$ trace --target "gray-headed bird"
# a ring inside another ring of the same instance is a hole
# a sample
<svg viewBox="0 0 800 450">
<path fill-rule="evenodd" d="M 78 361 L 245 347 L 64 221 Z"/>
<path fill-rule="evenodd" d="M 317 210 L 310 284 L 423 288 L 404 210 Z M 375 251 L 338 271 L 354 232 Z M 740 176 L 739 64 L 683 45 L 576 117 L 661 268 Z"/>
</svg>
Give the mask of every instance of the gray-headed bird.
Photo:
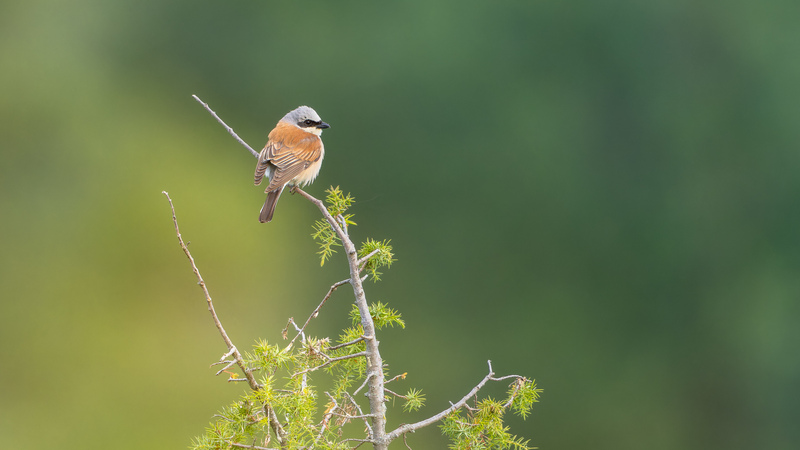
<svg viewBox="0 0 800 450">
<path fill-rule="evenodd" d="M 283 117 L 269 134 L 267 143 L 260 153 L 254 177 L 255 185 L 259 185 L 266 174 L 270 182 L 264 192 L 268 194 L 259 216 L 259 222 L 264 223 L 271 221 L 278 200 L 285 186 L 290 185 L 304 186 L 312 182 L 319 173 L 324 155 L 324 148 L 321 138 L 322 130 L 331 127 L 321 119 L 314 109 L 307 106 L 300 106 Z"/>
</svg>

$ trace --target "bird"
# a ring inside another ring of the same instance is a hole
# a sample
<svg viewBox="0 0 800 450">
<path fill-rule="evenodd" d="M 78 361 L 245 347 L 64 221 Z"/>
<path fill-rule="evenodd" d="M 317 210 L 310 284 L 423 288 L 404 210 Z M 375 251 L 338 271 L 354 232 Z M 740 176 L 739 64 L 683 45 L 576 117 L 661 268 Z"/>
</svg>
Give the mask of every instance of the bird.
<svg viewBox="0 0 800 450">
<path fill-rule="evenodd" d="M 319 173 L 324 155 L 324 148 L 321 138 L 322 131 L 331 125 L 323 122 L 315 110 L 307 106 L 300 106 L 285 115 L 268 135 L 268 141 L 259 155 L 254 177 L 254 185 L 260 185 L 264 176 L 268 176 L 269 182 L 265 190 L 267 197 L 259 215 L 259 221 L 264 224 L 272 220 L 277 201 L 286 185 L 304 186 L 312 182 Z"/>
</svg>

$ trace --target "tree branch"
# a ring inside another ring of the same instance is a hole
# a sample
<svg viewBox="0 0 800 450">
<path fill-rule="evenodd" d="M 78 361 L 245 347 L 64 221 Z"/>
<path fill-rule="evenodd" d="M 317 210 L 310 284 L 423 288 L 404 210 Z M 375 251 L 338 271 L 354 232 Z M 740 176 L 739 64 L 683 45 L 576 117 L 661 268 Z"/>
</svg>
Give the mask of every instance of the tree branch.
<svg viewBox="0 0 800 450">
<path fill-rule="evenodd" d="M 385 388 L 385 392 L 386 392 L 395 397 L 400 398 L 407 400 L 408 400 L 408 397 L 403 395 L 398 394 L 391 390 L 387 388 Z"/>
<path fill-rule="evenodd" d="M 356 409 L 359 413 L 361 417 L 363 417 L 364 423 L 369 435 L 373 434 L 371 425 L 367 419 L 367 417 L 373 418 L 374 416 L 373 414 L 365 415 L 360 407 L 353 397 L 349 392 L 345 391 L 344 393 L 348 398 L 351 403 Z"/>
<path fill-rule="evenodd" d="M 196 95 L 191 95 L 195 100 L 202 104 L 205 109 L 221 124 L 222 124 L 229 133 L 255 157 L 259 159 L 259 152 L 257 152 L 252 148 L 235 133 L 234 130 L 225 123 L 209 106 L 208 104 L 204 102 Z"/>
<path fill-rule="evenodd" d="M 286 351 L 291 348 L 297 337 L 301 335 L 312 319 L 317 317 L 321 309 L 327 301 L 331 296 L 334 291 L 339 287 L 350 282 L 350 280 L 346 279 L 333 284 L 330 288 L 328 292 L 322 300 L 318 307 L 314 310 L 305 323 L 299 331 L 286 347 L 284 351 Z"/>
<path fill-rule="evenodd" d="M 230 445 L 234 447 L 247 449 L 262 450 L 277 450 L 279 449 L 263 447 L 253 445 L 249 445 L 238 443 L 231 442 Z"/>
<path fill-rule="evenodd" d="M 390 379 L 385 381 L 385 384 L 387 384 L 398 379 L 399 378 L 404 380 L 407 374 L 408 373 L 403 373 L 398 375 L 397 375 Z"/>
<path fill-rule="evenodd" d="M 344 343 L 333 346 L 327 348 L 326 351 L 336 350 L 344 347 L 356 344 L 363 341 L 364 337 L 363 336 L 349 342 Z"/>
<path fill-rule="evenodd" d="M 488 361 L 489 367 L 489 373 L 466 395 L 460 400 L 449 408 L 427 419 L 411 424 L 404 424 L 387 434 L 387 438 L 392 441 L 401 435 L 430 425 L 442 419 L 451 413 L 463 407 L 468 402 L 470 398 L 474 397 L 483 386 L 489 381 L 493 380 L 494 373 L 491 365 L 491 361 Z"/>
<path fill-rule="evenodd" d="M 358 265 L 361 266 L 367 262 L 370 258 L 379 252 L 380 252 L 380 249 L 376 249 L 371 252 L 363 257 L 357 260 Z"/>
<path fill-rule="evenodd" d="M 167 198 L 170 204 L 175 231 L 180 245 L 190 262 L 192 269 L 205 296 L 209 310 L 216 326 L 227 346 L 229 351 L 222 359 L 228 356 L 233 355 L 237 365 L 239 366 L 247 380 L 252 390 L 258 390 L 262 388 L 256 381 L 251 372 L 245 365 L 241 355 L 227 334 L 215 310 L 211 296 L 190 252 L 183 240 L 179 228 L 174 206 L 172 200 L 166 191 L 161 191 Z"/>
<path fill-rule="evenodd" d="M 333 406 L 327 410 L 320 425 L 320 429 L 311 447 L 313 448 L 322 437 L 324 433 L 325 429 L 327 429 L 330 418 L 334 413 L 332 412 L 339 408 L 340 408 L 338 404 L 335 399 L 329 392 L 325 391 L 325 393 L 330 399 L 333 404 Z"/>
<path fill-rule="evenodd" d="M 314 371 L 328 366 L 335 362 L 365 356 L 367 356 L 367 352 L 359 352 L 359 353 L 347 355 L 339 357 L 331 358 L 323 364 L 307 369 L 303 370 L 292 375 L 291 378 L 293 378 L 299 375 Z"/>
<path fill-rule="evenodd" d="M 286 449 L 287 432 L 280 423 L 274 410 L 268 403 L 265 403 L 263 408 L 268 418 L 268 421 L 273 431 L 274 431 L 281 449 Z"/>
</svg>

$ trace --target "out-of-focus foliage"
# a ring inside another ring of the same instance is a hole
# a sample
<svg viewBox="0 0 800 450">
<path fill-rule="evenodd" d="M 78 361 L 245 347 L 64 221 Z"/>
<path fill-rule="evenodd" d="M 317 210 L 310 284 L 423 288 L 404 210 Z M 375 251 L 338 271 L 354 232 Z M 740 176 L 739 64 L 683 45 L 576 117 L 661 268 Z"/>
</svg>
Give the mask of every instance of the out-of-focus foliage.
<svg viewBox="0 0 800 450">
<path fill-rule="evenodd" d="M 800 302 L 800 129 L 797 125 L 800 100 L 800 2 L 786 0 L 758 2 L 650 1 L 575 2 L 412 0 L 402 2 L 104 1 L 6 0 L 0 7 L 0 349 L 0 448 L 182 448 L 241 385 L 225 385 L 206 367 L 225 352 L 174 235 L 162 189 L 171 193 L 186 238 L 233 339 L 240 345 L 279 329 L 316 306 L 331 284 L 347 277 L 336 263 L 320 267 L 310 235 L 318 211 L 298 195 L 282 197 L 273 222 L 265 226 L 256 220 L 264 192 L 251 184 L 255 161 L 189 95 L 198 94 L 256 149 L 280 117 L 300 104 L 312 105 L 333 128 L 325 132 L 326 157 L 319 179 L 307 190 L 319 198 L 327 185 L 339 186 L 359 199 L 357 236 L 390 236 L 400 260 L 370 294 L 402 310 L 409 324 L 404 333 L 386 328 L 381 349 L 426 392 L 426 408 L 445 408 L 484 375 L 484 361 L 491 358 L 498 372 L 534 375 L 549 395 L 525 420 L 510 424 L 539 448 L 648 449 L 796 448 L 800 403 L 792 393 L 799 382 Z M 435 430 L 416 433 L 414 450 L 440 449 L 448 445 Z M 349 299 L 338 292 L 329 302 L 331 316 L 348 317 Z"/>
</svg>

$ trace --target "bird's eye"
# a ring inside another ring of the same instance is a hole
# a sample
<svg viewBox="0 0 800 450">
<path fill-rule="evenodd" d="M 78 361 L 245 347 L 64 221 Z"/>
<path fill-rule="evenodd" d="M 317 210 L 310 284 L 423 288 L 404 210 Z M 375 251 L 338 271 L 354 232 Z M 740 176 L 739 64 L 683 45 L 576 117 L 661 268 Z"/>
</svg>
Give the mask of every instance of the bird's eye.
<svg viewBox="0 0 800 450">
<path fill-rule="evenodd" d="M 310 119 L 307 119 L 303 122 L 307 125 L 313 125 L 314 123 L 314 121 Z"/>
</svg>

